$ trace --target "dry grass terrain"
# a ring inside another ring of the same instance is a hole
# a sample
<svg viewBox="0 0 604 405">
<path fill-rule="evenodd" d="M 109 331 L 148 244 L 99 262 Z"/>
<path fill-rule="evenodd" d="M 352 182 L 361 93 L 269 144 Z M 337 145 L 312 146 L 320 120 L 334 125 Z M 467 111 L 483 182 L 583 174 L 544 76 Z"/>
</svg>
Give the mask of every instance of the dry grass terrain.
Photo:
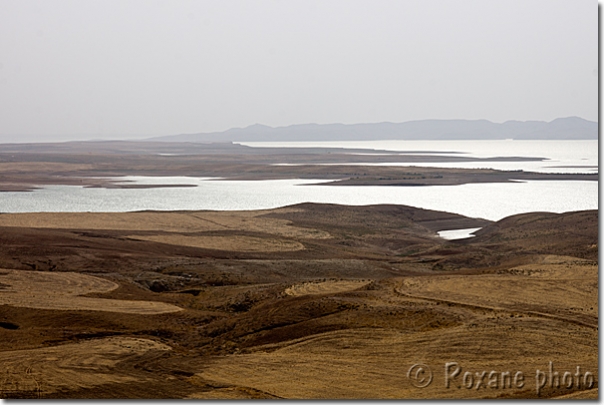
<svg viewBox="0 0 604 405">
<path fill-rule="evenodd" d="M 285 294 L 292 296 L 314 295 L 327 294 L 334 294 L 342 292 L 354 290 L 369 284 L 372 280 L 330 280 L 328 281 L 320 281 L 299 283 L 285 289 Z"/>
<path fill-rule="evenodd" d="M 557 214 L 522 214 L 494 223 L 441 212 L 391 205 L 356 207 L 314 204 L 304 204 L 273 210 L 238 212 L 165 212 L 49 214 L 0 214 L 0 396 L 7 398 L 553 398 L 598 398 L 598 211 Z M 482 227 L 475 238 L 449 242 L 437 236 L 437 230 Z"/>
<path fill-rule="evenodd" d="M 149 339 L 114 337 L 61 345 L 46 348 L 0 352 L 0 360 L 5 370 L 1 378 L 0 389 L 9 397 L 18 397 L 21 392 L 29 393 L 31 398 L 42 398 L 50 394 L 84 389 L 111 384 L 128 384 L 134 381 L 153 383 L 154 378 L 149 378 L 142 373 L 116 372 L 117 365 L 133 358 L 138 358 L 150 352 L 165 352 L 171 350 L 169 346 Z"/>
<path fill-rule="evenodd" d="M 0 269 L 0 279 L 5 287 L 1 288 L 0 305 L 40 309 L 104 311 L 143 314 L 156 314 L 180 311 L 179 307 L 161 302 L 145 301 L 120 300 L 86 297 L 85 295 L 91 293 L 105 293 L 117 289 L 119 285 L 111 281 L 78 273 L 64 272 L 59 273 Z"/>
</svg>

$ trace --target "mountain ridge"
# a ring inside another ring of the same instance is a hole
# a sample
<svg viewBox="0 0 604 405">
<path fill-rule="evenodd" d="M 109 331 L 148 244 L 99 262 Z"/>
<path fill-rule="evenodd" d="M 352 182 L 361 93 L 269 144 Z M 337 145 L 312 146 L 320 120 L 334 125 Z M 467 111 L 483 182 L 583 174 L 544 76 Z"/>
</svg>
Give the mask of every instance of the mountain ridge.
<svg viewBox="0 0 604 405">
<path fill-rule="evenodd" d="M 267 142 L 290 141 L 350 141 L 373 140 L 495 140 L 499 139 L 536 140 L 561 140 L 598 139 L 598 123 L 577 117 L 556 118 L 550 122 L 542 121 L 518 121 L 512 120 L 501 123 L 494 123 L 485 119 L 475 120 L 417 120 L 398 123 L 387 122 L 375 123 L 343 124 L 339 123 L 327 124 L 296 124 L 288 126 L 272 127 L 257 123 L 244 128 L 232 128 L 225 131 L 217 132 L 172 135 L 149 138 L 146 140 L 176 142 Z"/>
</svg>

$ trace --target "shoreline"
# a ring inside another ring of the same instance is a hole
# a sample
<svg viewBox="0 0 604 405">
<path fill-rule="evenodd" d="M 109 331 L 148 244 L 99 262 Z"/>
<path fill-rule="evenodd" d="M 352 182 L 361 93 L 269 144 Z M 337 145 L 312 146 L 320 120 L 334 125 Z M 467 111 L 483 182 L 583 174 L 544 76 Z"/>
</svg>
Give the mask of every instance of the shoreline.
<svg viewBox="0 0 604 405">
<path fill-rule="evenodd" d="M 88 187 L 121 188 L 149 188 L 176 187 L 171 184 L 144 185 L 122 184 L 113 177 L 136 176 L 165 177 L 172 176 L 219 178 L 226 180 L 263 180 L 294 179 L 331 180 L 328 185 L 418 186 L 508 182 L 515 180 L 578 180 L 597 181 L 600 173 L 547 173 L 513 170 L 426 167 L 422 166 L 388 166 L 383 163 L 429 164 L 436 163 L 482 162 L 486 165 L 493 162 L 544 162 L 547 158 L 518 156 L 480 158 L 436 151 L 402 151 L 398 152 L 372 149 L 312 147 L 305 148 L 287 147 L 283 148 L 253 147 L 230 143 L 203 144 L 158 142 L 72 142 L 52 144 L 7 144 L 0 147 L 0 192 L 30 191 L 49 185 L 74 185 Z M 559 168 L 575 168 L 570 164 Z"/>
<path fill-rule="evenodd" d="M 81 186 L 89 188 L 124 189 L 138 189 L 188 187 L 195 187 L 195 184 L 128 184 L 118 178 L 127 176 L 158 177 L 218 178 L 227 181 L 295 180 L 332 180 L 319 185 L 338 186 L 398 186 L 405 187 L 414 186 L 457 185 L 477 183 L 501 183 L 532 180 L 545 181 L 599 181 L 599 173 L 545 173 L 522 171 L 506 171 L 490 169 L 467 169 L 406 166 L 325 166 L 315 165 L 293 166 L 276 166 L 237 164 L 209 164 L 195 169 L 187 167 L 164 168 L 152 170 L 144 168 L 124 170 L 101 171 L 97 169 L 71 171 L 66 166 L 60 176 L 34 169 L 10 171 L 0 171 L 0 192 L 28 192 L 51 185 L 74 186 Z"/>
</svg>

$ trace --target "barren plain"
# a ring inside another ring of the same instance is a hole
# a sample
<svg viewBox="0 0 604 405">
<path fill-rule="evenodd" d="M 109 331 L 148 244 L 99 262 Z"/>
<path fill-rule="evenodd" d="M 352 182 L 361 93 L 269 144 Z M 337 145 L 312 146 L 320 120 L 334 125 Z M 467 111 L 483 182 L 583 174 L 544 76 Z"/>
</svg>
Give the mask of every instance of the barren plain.
<svg viewBox="0 0 604 405">
<path fill-rule="evenodd" d="M 0 214 L 0 397 L 8 398 L 598 398 L 598 212 L 526 213 L 494 222 L 405 206 L 383 205 L 356 207 L 325 204 L 302 204 L 270 210 L 231 212 L 189 211 L 173 212 Z M 170 173 L 201 175 L 201 167 L 235 173 L 249 163 L 249 175 L 268 174 L 267 157 L 253 156 L 254 164 L 232 157 L 184 157 L 181 166 L 161 162 L 164 157 L 137 156 L 112 152 L 86 154 L 32 149 L 31 154 L 12 149 L 1 154 L 0 179 L 4 189 L 26 189 L 45 184 L 106 184 L 98 176 Z M 493 171 L 426 169 L 423 180 L 445 181 L 480 181 L 489 175 L 504 182 L 509 173 Z M 409 168 L 354 167 L 364 177 L 386 177 L 381 169 L 403 182 Z M 439 230 L 482 227 L 473 238 L 449 241 L 437 236 Z M 326 175 L 341 180 L 345 166 L 306 169 L 333 171 Z"/>
</svg>

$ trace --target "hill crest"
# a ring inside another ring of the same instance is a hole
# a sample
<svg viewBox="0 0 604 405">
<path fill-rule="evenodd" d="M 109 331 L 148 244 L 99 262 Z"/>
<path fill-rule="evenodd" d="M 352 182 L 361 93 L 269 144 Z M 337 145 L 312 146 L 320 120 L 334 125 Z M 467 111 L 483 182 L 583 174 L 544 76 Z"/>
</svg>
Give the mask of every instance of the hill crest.
<svg viewBox="0 0 604 405">
<path fill-rule="evenodd" d="M 507 121 L 503 123 L 494 123 L 487 120 L 422 120 L 399 123 L 384 122 L 380 123 L 345 124 L 299 124 L 281 127 L 272 127 L 260 124 L 256 124 L 243 128 L 234 128 L 220 132 L 185 134 L 149 138 L 149 140 L 175 142 L 262 142 L 313 141 L 350 141 L 373 140 L 500 140 L 504 139 L 527 140 L 559 140 L 598 139 L 598 123 L 575 117 L 566 117 L 553 120 L 549 122 L 541 121 Z"/>
</svg>

